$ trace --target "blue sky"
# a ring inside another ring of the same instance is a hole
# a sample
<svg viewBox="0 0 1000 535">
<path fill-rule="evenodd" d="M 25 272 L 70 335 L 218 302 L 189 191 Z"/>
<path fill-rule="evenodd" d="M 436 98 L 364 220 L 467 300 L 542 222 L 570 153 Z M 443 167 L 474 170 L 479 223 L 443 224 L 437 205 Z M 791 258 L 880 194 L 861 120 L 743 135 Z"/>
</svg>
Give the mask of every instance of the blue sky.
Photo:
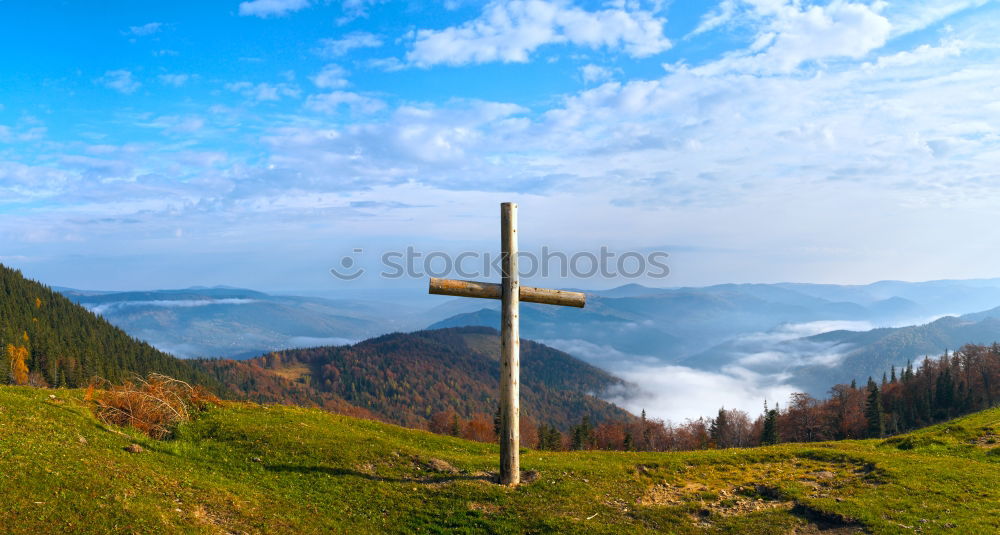
<svg viewBox="0 0 1000 535">
<path fill-rule="evenodd" d="M 547 245 L 566 250 L 665 250 L 671 254 L 672 277 L 652 284 L 687 285 L 749 281 L 867 282 L 887 278 L 914 280 L 998 276 L 1000 226 L 994 224 L 1000 182 L 1000 5 L 987 0 L 806 2 L 781 0 L 552 2 L 544 1 L 415 3 L 367 1 L 275 0 L 196 2 L 60 2 L 4 0 L 0 10 L 0 260 L 50 284 L 107 290 L 227 284 L 274 290 L 339 290 L 349 287 L 326 273 L 342 256 L 360 247 L 368 256 L 412 244 L 425 250 L 496 249 L 499 201 L 520 202 L 523 247 Z M 564 283 L 606 288 L 622 281 L 592 280 Z M 369 277 L 352 287 L 390 284 Z"/>
</svg>

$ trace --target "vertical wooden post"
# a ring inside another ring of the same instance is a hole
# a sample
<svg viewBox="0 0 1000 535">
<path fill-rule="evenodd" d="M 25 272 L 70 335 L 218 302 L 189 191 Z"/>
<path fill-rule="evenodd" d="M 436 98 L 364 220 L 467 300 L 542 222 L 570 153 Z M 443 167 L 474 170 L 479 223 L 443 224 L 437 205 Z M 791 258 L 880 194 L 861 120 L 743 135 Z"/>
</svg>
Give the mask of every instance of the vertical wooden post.
<svg viewBox="0 0 1000 535">
<path fill-rule="evenodd" d="M 501 203 L 502 306 L 501 331 L 500 417 L 501 431 L 500 442 L 501 450 L 500 483 L 506 485 L 517 485 L 520 481 L 519 451 L 519 281 L 517 251 L 517 203 Z"/>
</svg>

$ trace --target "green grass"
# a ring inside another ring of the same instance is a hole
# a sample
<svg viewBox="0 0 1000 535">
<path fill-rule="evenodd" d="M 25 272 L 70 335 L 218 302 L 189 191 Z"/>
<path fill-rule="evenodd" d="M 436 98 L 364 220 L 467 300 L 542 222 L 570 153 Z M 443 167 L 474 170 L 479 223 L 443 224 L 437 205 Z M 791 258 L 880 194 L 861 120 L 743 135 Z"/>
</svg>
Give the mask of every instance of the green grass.
<svg viewBox="0 0 1000 535">
<path fill-rule="evenodd" d="M 1000 533 L 1000 410 L 991 410 L 888 441 L 859 441 L 669 454 L 597 452 L 565 453 L 525 451 L 522 468 L 538 472 L 536 481 L 511 490 L 488 481 L 498 461 L 498 447 L 305 409 L 235 405 L 213 410 L 180 428 L 174 440 L 153 441 L 126 430 L 108 428 L 95 421 L 77 391 L 0 387 L 0 532 L 33 534 L 66 533 L 652 533 L 776 534 L 781 533 Z M 134 441 L 145 447 L 145 453 L 131 454 L 123 449 Z"/>
</svg>

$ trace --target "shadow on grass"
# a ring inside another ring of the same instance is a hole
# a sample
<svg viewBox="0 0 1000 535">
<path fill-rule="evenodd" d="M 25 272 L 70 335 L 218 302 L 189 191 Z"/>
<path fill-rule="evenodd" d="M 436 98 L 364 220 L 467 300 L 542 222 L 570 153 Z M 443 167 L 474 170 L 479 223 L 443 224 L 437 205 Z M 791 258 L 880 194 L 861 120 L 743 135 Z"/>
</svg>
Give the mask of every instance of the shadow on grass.
<svg viewBox="0 0 1000 535">
<path fill-rule="evenodd" d="M 293 472 L 309 474 L 317 473 L 335 476 L 347 476 L 356 477 L 372 481 L 396 483 L 425 484 L 434 484 L 461 481 L 481 481 L 497 483 L 497 476 L 493 474 L 443 474 L 439 476 L 433 476 L 420 478 L 379 476 L 348 469 L 317 466 L 275 465 L 269 465 L 264 467 L 266 471 L 277 472 Z"/>
</svg>

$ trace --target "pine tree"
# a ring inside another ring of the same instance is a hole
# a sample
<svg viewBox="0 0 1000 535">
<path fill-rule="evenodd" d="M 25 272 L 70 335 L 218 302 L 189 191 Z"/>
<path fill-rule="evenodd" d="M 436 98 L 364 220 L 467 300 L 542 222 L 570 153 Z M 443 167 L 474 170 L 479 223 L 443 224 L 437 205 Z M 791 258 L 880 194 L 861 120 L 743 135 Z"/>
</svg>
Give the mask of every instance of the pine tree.
<svg viewBox="0 0 1000 535">
<path fill-rule="evenodd" d="M 581 450 L 590 447 L 593 442 L 593 428 L 590 422 L 588 415 L 584 415 L 581 420 L 581 423 L 573 428 L 572 433 L 572 449 L 577 450 Z"/>
<path fill-rule="evenodd" d="M 760 441 L 761 445 L 770 445 L 777 444 L 779 440 L 777 425 L 778 412 L 777 408 L 769 410 L 765 401 L 765 410 L 761 436 Z"/>
<path fill-rule="evenodd" d="M 867 430 L 869 438 L 880 438 L 884 436 L 885 432 L 883 413 L 882 408 L 881 393 L 877 384 L 869 377 L 868 389 L 869 393 L 866 403 L 865 412 L 865 417 L 867 421 Z"/>
<path fill-rule="evenodd" d="M 562 449 L 562 437 L 559 431 L 553 426 L 542 424 L 538 424 L 539 445 L 539 449 L 556 451 Z"/>
<path fill-rule="evenodd" d="M 724 407 L 719 409 L 717 417 L 711 421 L 710 430 L 710 437 L 717 447 L 722 448 L 728 447 L 728 429 L 729 427 L 727 414 Z"/>
</svg>

